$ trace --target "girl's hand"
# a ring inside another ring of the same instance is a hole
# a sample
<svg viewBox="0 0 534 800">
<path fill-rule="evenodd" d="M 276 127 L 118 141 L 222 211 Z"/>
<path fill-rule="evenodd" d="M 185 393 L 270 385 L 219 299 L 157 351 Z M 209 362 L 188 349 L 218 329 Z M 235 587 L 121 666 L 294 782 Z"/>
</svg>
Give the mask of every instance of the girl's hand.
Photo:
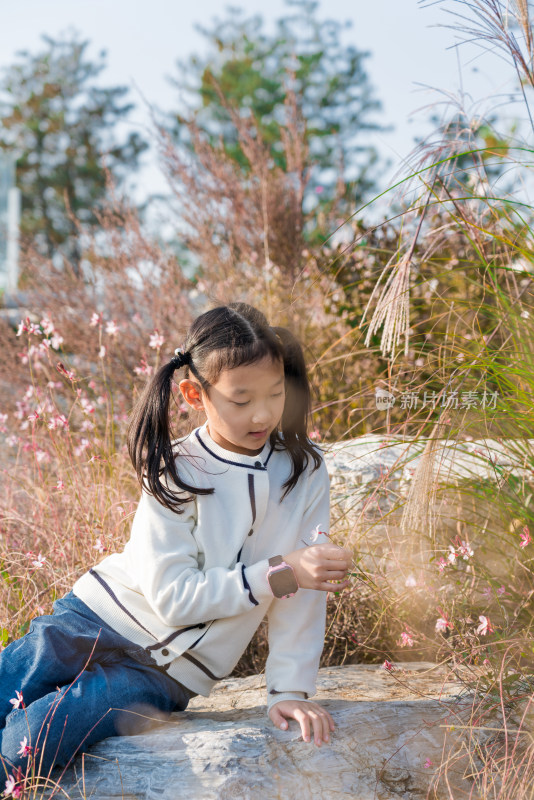
<svg viewBox="0 0 534 800">
<path fill-rule="evenodd" d="M 283 556 L 283 560 L 293 568 L 299 587 L 332 592 L 339 591 L 350 584 L 350 580 L 346 580 L 341 583 L 334 583 L 330 581 L 339 580 L 344 578 L 352 562 L 352 557 L 347 549 L 328 543 L 329 544 L 312 545 L 297 550 Z"/>
<path fill-rule="evenodd" d="M 328 742 L 330 737 L 330 733 L 335 727 L 333 719 L 329 713 L 317 703 L 309 701 L 285 700 L 273 705 L 269 711 L 269 716 L 276 727 L 287 730 L 288 724 L 285 720 L 291 718 L 300 723 L 303 741 L 310 741 L 310 730 L 312 725 L 315 744 L 320 747 L 323 741 Z"/>
</svg>

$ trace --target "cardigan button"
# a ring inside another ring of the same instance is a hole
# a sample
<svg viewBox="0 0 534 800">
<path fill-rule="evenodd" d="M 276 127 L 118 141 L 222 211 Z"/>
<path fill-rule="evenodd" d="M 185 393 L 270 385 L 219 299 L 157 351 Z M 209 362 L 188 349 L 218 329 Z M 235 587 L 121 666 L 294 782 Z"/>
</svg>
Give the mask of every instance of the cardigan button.
<svg viewBox="0 0 534 800">
<path fill-rule="evenodd" d="M 262 462 L 258 460 L 254 463 L 254 467 L 258 468 L 262 468 L 263 466 Z"/>
<path fill-rule="evenodd" d="M 248 534 L 248 536 L 251 536 L 253 533 L 253 529 L 251 529 Z"/>
<path fill-rule="evenodd" d="M 169 650 L 167 648 L 163 648 L 161 652 L 162 655 L 164 656 L 168 656 L 169 654 Z"/>
</svg>

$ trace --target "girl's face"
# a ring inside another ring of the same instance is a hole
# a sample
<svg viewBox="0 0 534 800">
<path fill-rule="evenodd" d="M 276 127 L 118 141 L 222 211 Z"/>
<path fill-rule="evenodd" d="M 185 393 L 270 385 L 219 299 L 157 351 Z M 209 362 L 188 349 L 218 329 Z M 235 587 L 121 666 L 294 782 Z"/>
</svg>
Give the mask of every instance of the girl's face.
<svg viewBox="0 0 534 800">
<path fill-rule="evenodd" d="M 282 361 L 274 361 L 268 356 L 252 364 L 239 366 L 231 370 L 223 370 L 218 379 L 209 389 L 209 396 L 201 390 L 197 382 L 186 379 L 180 382 L 179 387 L 186 402 L 197 410 L 202 409 L 206 413 L 208 434 L 219 446 L 230 451 L 247 455 L 254 455 L 262 450 L 270 434 L 277 426 L 282 416 L 285 399 L 284 370 Z"/>
</svg>

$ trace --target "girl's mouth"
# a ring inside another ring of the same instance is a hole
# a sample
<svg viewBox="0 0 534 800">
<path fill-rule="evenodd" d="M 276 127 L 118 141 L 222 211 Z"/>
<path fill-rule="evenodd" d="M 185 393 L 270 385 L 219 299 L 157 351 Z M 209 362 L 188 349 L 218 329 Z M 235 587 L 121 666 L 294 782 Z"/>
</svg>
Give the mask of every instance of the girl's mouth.
<svg viewBox="0 0 534 800">
<path fill-rule="evenodd" d="M 264 437 L 267 433 L 267 430 L 269 429 L 264 429 L 263 431 L 255 432 L 250 432 L 250 435 L 256 438 L 260 438 Z"/>
</svg>

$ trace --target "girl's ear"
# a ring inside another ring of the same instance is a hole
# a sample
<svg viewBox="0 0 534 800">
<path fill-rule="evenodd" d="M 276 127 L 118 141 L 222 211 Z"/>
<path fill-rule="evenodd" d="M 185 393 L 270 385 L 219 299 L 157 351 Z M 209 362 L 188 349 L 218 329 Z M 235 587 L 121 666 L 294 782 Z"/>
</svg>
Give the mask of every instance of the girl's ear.
<svg viewBox="0 0 534 800">
<path fill-rule="evenodd" d="M 200 388 L 198 384 L 188 379 L 184 379 L 179 382 L 179 388 L 184 399 L 188 405 L 197 410 L 204 410 L 204 406 L 202 400 Z"/>
</svg>

